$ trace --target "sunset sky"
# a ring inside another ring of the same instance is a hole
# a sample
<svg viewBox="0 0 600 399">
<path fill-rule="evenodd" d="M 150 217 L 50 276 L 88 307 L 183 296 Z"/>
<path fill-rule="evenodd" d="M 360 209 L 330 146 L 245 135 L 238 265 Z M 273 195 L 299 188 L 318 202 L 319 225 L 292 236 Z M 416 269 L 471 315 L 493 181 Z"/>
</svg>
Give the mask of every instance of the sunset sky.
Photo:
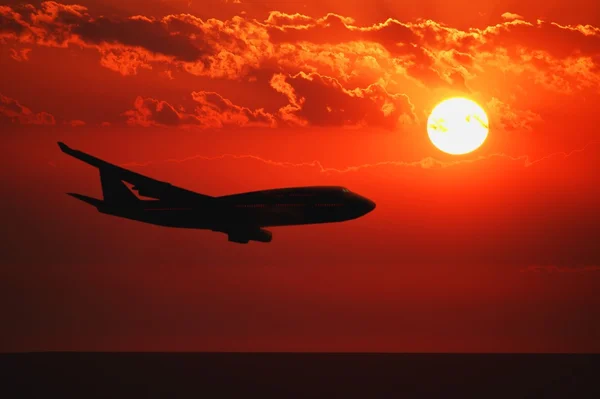
<svg viewBox="0 0 600 399">
<path fill-rule="evenodd" d="M 0 170 L 3 217 L 0 227 L 0 351 L 67 350 L 501 352 L 600 352 L 600 138 L 600 2 L 579 0 L 494 1 L 290 0 L 275 1 L 217 0 L 84 0 L 73 3 L 5 1 L 0 6 Z M 70 191 L 101 198 L 98 171 L 60 152 L 57 141 L 143 174 L 212 196 L 279 187 L 318 185 L 344 186 L 377 202 L 375 211 L 358 220 L 324 225 L 272 228 L 272 243 L 233 244 L 221 233 L 163 228 L 104 215 L 65 194 Z M 427 136 L 427 119 L 435 104 L 456 95 L 476 101 L 489 116 L 489 135 L 482 147 L 466 155 L 449 155 L 434 147 Z"/>
</svg>

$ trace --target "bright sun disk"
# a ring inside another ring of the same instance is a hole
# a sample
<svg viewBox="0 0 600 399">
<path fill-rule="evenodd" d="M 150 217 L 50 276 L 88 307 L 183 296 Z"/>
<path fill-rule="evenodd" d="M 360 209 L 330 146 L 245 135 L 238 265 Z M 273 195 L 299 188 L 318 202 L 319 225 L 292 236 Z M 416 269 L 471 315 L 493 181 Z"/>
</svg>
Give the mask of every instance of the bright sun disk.
<svg viewBox="0 0 600 399">
<path fill-rule="evenodd" d="M 466 98 L 458 97 L 454 97 L 443 101 L 434 107 L 428 119 L 427 128 L 428 135 L 432 143 L 439 149 L 444 152 L 455 155 L 465 154 L 471 152 L 480 147 L 487 138 L 489 126 L 488 118 L 484 110 L 475 102 Z"/>
</svg>

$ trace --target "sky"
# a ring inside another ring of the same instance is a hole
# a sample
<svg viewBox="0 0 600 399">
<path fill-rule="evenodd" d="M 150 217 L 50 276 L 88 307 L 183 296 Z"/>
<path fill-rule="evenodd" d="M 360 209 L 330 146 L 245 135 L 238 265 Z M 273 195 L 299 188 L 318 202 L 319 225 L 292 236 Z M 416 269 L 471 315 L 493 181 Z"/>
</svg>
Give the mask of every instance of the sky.
<svg viewBox="0 0 600 399">
<path fill-rule="evenodd" d="M 0 7 L 0 179 L 3 189 L 0 258 L 0 351 L 67 350 L 160 351 L 557 352 L 600 352 L 600 208 L 600 141 L 596 135 L 600 120 L 600 2 L 579 0 L 529 1 L 357 1 L 91 0 L 74 3 L 5 1 Z M 377 202 L 377 209 L 362 218 L 342 223 L 272 228 L 272 243 L 233 244 L 221 233 L 158 227 L 105 215 L 65 194 L 70 191 L 101 198 L 98 171 L 60 152 L 57 141 L 153 178 L 212 196 L 279 187 L 326 185 L 344 186 Z M 433 147 L 426 130 L 428 115 L 438 102 L 457 95 L 477 101 L 489 117 L 489 137 L 477 151 L 456 157 Z"/>
</svg>

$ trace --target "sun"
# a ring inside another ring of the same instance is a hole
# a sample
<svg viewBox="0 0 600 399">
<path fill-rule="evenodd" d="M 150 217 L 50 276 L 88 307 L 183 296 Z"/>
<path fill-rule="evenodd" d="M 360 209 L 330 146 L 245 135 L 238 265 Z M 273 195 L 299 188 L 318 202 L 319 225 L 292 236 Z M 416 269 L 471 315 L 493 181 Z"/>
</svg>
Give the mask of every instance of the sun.
<svg viewBox="0 0 600 399">
<path fill-rule="evenodd" d="M 446 153 L 456 155 L 465 154 L 473 151 L 481 146 L 487 138 L 489 125 L 488 118 L 484 110 L 475 102 L 466 98 L 459 97 L 455 97 L 444 100 L 434 107 L 428 119 L 427 128 L 428 135 L 431 141 L 437 148 Z"/>
</svg>

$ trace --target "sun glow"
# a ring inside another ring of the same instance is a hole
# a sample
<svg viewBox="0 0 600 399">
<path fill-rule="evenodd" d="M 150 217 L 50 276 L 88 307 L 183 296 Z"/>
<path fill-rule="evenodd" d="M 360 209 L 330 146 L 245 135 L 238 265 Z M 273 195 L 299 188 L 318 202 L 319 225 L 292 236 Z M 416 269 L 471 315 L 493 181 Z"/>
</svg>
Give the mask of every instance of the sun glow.
<svg viewBox="0 0 600 399">
<path fill-rule="evenodd" d="M 465 154 L 471 152 L 480 147 L 487 138 L 489 125 L 488 118 L 485 112 L 478 104 L 471 100 L 460 97 L 455 97 L 443 101 L 434 107 L 428 119 L 427 128 L 428 135 L 432 143 L 439 149 L 444 152 L 455 155 Z"/>
</svg>

